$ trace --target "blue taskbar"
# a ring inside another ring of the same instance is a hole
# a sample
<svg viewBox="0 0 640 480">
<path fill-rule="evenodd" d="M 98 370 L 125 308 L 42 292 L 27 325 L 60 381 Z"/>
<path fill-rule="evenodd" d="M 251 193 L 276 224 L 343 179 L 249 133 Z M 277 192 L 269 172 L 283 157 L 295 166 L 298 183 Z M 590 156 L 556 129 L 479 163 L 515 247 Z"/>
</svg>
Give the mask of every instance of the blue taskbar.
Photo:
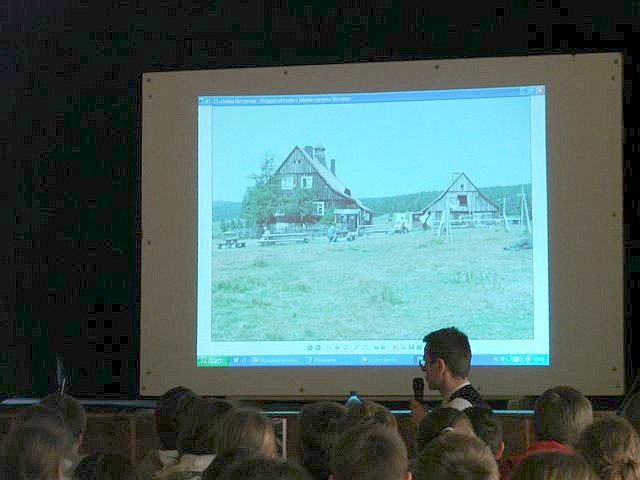
<svg viewBox="0 0 640 480">
<path fill-rule="evenodd" d="M 335 366 L 417 366 L 422 357 L 418 355 L 387 355 L 367 355 L 363 354 L 355 355 L 332 355 L 328 354 L 318 355 L 273 355 L 235 356 L 219 355 L 197 356 L 197 367 L 249 367 L 254 368 L 258 367 Z M 472 365 L 477 366 L 549 366 L 549 354 L 479 354 L 472 357 Z"/>
</svg>

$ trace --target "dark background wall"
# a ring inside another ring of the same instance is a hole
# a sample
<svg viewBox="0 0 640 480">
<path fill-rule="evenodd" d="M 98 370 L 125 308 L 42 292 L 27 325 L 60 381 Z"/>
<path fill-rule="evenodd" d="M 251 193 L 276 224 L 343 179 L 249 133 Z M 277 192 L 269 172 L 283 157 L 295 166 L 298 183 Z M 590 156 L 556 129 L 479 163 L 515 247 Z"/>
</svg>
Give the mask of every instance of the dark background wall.
<svg viewBox="0 0 640 480">
<path fill-rule="evenodd" d="M 420 2 L 423 6 L 409 6 L 409 2 L 303 2 L 211 1 L 205 7 L 175 2 L 25 0 L 0 3 L 0 206 L 2 270 L 0 276 L 0 393 L 43 394 L 55 385 L 56 354 L 62 356 L 71 376 L 71 390 L 75 395 L 133 397 L 137 393 L 138 306 L 138 200 L 140 167 L 138 153 L 138 80 L 142 72 L 159 69 L 329 63 L 397 59 L 519 55 L 548 52 L 620 50 L 625 54 L 624 116 L 625 128 L 625 276 L 627 287 L 624 316 L 627 325 L 628 375 L 631 380 L 639 363 L 634 361 L 633 342 L 640 344 L 640 329 L 633 329 L 634 311 L 630 296 L 638 279 L 638 197 L 632 172 L 639 147 L 638 119 L 640 51 L 632 46 L 640 38 L 640 1 L 602 2 L 596 7 L 586 7 L 587 2 L 566 3 L 516 0 L 497 6 L 471 6 L 486 2 Z"/>
</svg>

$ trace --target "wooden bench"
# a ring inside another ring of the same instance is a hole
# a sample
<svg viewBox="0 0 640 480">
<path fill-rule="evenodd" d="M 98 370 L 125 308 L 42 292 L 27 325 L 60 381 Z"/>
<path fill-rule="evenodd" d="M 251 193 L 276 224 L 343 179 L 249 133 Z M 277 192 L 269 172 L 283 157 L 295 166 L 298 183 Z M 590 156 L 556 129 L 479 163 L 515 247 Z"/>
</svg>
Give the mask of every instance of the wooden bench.
<svg viewBox="0 0 640 480">
<path fill-rule="evenodd" d="M 266 234 L 263 234 L 261 238 L 257 242 L 258 244 L 263 245 L 270 245 L 292 243 L 307 243 L 309 240 L 309 235 L 306 233 L 270 233 Z"/>
</svg>

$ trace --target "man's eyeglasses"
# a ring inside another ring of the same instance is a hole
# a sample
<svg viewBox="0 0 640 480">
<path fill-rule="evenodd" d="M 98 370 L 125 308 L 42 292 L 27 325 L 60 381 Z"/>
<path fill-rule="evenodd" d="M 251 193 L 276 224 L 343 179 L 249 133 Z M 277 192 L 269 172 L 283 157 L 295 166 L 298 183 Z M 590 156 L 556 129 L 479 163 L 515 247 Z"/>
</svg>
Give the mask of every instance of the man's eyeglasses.
<svg viewBox="0 0 640 480">
<path fill-rule="evenodd" d="M 431 363 L 431 361 L 428 361 L 423 358 L 424 359 L 419 360 L 418 364 L 420 369 L 424 369 L 425 367 L 430 365 Z"/>
</svg>

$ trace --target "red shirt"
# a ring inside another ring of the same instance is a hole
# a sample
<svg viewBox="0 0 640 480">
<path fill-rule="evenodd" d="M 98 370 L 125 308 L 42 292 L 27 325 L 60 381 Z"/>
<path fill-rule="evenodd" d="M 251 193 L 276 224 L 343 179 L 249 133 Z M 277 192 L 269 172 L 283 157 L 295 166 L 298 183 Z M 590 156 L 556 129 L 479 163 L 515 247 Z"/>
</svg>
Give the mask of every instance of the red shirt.
<svg viewBox="0 0 640 480">
<path fill-rule="evenodd" d="M 526 452 L 522 454 L 512 456 L 502 461 L 499 466 L 501 480 L 507 480 L 512 470 L 518 465 L 530 454 L 543 451 L 558 451 L 570 454 L 574 454 L 574 449 L 570 446 L 554 440 L 540 440 L 532 443 Z"/>
</svg>

